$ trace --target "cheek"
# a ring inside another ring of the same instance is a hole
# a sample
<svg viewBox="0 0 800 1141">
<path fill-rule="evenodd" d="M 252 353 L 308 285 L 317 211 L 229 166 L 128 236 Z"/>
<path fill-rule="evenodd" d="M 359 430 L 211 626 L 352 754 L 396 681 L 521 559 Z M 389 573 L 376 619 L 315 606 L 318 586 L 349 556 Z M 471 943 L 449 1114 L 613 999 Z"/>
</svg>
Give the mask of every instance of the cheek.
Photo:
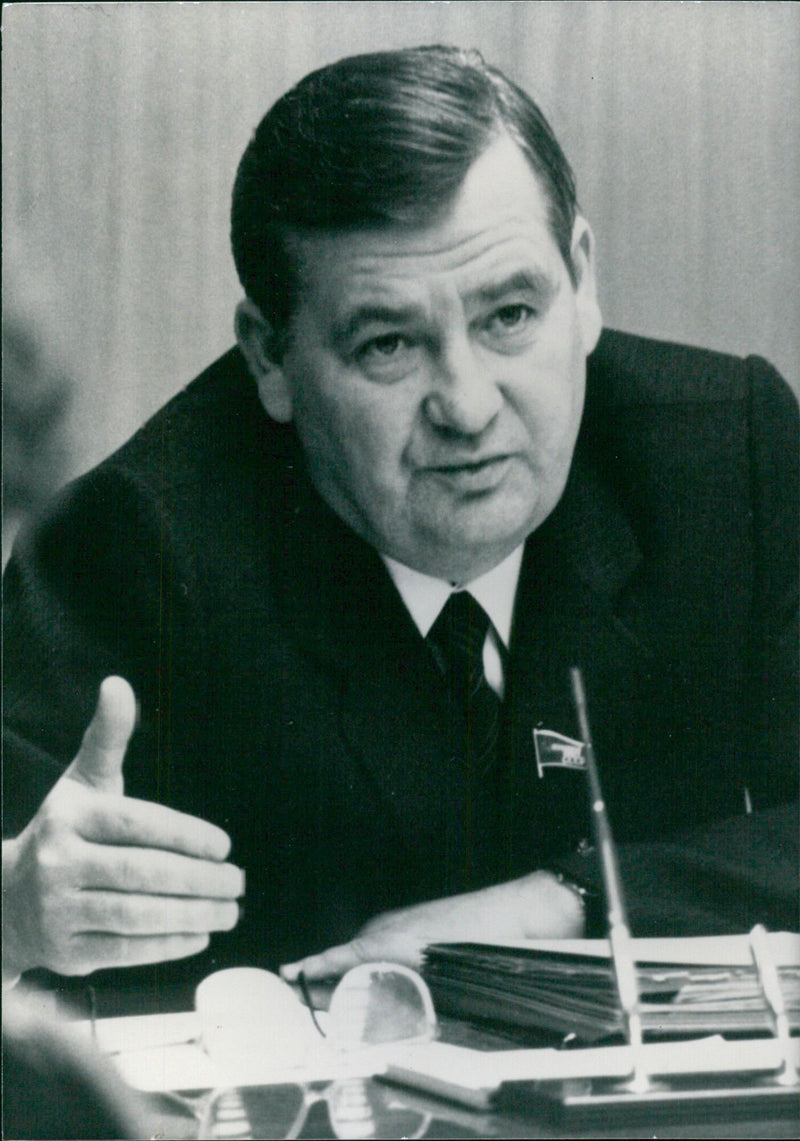
<svg viewBox="0 0 800 1141">
<path fill-rule="evenodd" d="M 572 447 L 582 415 L 585 384 L 585 358 L 575 324 L 570 322 L 569 335 L 552 336 L 540 342 L 532 358 L 522 391 L 524 392 L 525 417 L 532 439 L 551 454 L 560 453 L 564 447 Z"/>
<path fill-rule="evenodd" d="M 338 373 L 316 387 L 313 392 L 306 391 L 296 405 L 296 424 L 305 446 L 324 456 L 340 470 L 352 473 L 362 487 L 370 484 L 376 487 L 396 480 L 406 444 L 412 430 L 414 415 L 408 402 L 396 388 L 365 388 L 363 382 L 356 384 Z"/>
<path fill-rule="evenodd" d="M 582 396 L 583 388 L 580 378 L 548 375 L 537 372 L 529 375 L 519 398 L 517 414 L 524 423 L 536 466 L 544 467 L 573 445 L 581 418 L 583 402 Z"/>
</svg>

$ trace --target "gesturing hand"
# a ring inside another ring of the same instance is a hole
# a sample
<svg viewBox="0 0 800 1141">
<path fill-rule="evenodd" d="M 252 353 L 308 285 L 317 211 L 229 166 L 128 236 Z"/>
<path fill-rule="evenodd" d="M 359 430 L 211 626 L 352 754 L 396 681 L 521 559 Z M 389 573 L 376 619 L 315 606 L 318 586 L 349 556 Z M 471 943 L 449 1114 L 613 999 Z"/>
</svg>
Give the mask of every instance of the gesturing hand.
<svg viewBox="0 0 800 1141">
<path fill-rule="evenodd" d="M 279 969 L 288 982 L 295 982 L 301 970 L 310 981 L 341 975 L 358 963 L 379 960 L 401 963 L 416 969 L 420 967 L 424 948 L 430 943 L 493 939 L 499 942 L 529 938 L 566 938 L 583 936 L 584 922 L 582 902 L 575 892 L 562 884 L 551 873 L 538 871 L 519 879 L 476 891 L 388 912 L 369 921 L 349 943 L 339 945 Z"/>
<path fill-rule="evenodd" d="M 209 932 L 233 928 L 238 919 L 237 897 L 244 893 L 243 871 L 225 861 L 231 847 L 228 835 L 216 826 L 157 804 L 125 797 L 122 770 L 125 753 L 135 722 L 135 697 L 127 681 L 110 676 L 101 686 L 97 708 L 75 759 L 45 799 L 34 818 L 16 839 L 3 842 L 3 972 L 6 977 L 34 967 L 45 967 L 67 975 L 86 974 L 98 968 L 146 963 L 178 958 L 199 952 L 209 943 Z"/>
</svg>

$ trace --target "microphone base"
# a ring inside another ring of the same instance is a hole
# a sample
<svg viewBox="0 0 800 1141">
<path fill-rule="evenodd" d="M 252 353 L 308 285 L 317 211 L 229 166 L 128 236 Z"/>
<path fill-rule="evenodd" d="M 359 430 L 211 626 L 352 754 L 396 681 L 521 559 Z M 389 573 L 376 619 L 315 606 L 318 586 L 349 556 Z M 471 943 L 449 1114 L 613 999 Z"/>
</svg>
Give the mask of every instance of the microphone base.
<svg viewBox="0 0 800 1141">
<path fill-rule="evenodd" d="M 740 1076 L 725 1074 L 716 1079 L 707 1075 L 698 1078 L 686 1077 L 652 1080 L 647 1090 L 633 1089 L 630 1083 L 600 1079 L 547 1082 L 505 1082 L 495 1096 L 494 1107 L 503 1112 L 523 1111 L 528 1116 L 533 1114 L 560 1128 L 583 1130 L 684 1123 L 695 1124 L 708 1122 L 761 1121 L 788 1118 L 800 1121 L 800 1085 L 781 1085 L 778 1075 L 754 1079 L 752 1074 Z"/>
</svg>

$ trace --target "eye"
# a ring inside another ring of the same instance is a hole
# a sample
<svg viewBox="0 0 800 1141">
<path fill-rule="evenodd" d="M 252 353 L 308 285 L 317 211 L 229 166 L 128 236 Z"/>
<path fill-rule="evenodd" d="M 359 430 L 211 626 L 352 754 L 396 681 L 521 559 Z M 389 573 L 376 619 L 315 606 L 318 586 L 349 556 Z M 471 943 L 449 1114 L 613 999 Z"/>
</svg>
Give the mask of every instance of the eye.
<svg viewBox="0 0 800 1141">
<path fill-rule="evenodd" d="M 407 339 L 398 333 L 388 333 L 372 339 L 359 350 L 360 355 L 365 356 L 373 354 L 379 357 L 392 358 L 403 348 L 407 346 Z"/>
<path fill-rule="evenodd" d="M 492 331 L 511 331 L 521 328 L 535 315 L 535 311 L 528 305 L 523 303 L 516 303 L 502 306 L 492 314 L 487 323 L 487 327 Z"/>
<path fill-rule="evenodd" d="M 489 313 L 479 325 L 479 334 L 485 345 L 492 351 L 504 354 L 517 354 L 526 352 L 534 341 L 538 326 L 539 311 L 526 302 L 515 302 L 501 305 Z"/>
<path fill-rule="evenodd" d="M 414 341 L 405 334 L 392 332 L 379 335 L 368 340 L 357 349 L 354 355 L 360 369 L 371 379 L 382 382 L 390 382 L 401 379 L 413 369 L 418 357 L 417 346 Z"/>
</svg>

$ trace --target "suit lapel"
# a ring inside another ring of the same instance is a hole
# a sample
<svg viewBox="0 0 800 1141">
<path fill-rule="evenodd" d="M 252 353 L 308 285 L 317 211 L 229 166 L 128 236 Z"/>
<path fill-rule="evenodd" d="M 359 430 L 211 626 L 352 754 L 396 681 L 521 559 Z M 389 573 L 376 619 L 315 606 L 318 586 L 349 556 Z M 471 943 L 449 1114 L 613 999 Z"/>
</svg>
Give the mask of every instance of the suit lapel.
<svg viewBox="0 0 800 1141">
<path fill-rule="evenodd" d="M 342 524 L 309 487 L 298 481 L 297 496 L 287 516 L 276 567 L 280 605 L 290 637 L 327 669 L 337 697 L 338 727 L 359 779 L 370 796 L 378 796 L 396 822 L 398 842 L 411 852 L 423 853 L 429 866 L 440 869 L 453 845 L 453 799 L 461 794 L 443 714 L 443 685 L 429 652 L 378 554 Z"/>
<path fill-rule="evenodd" d="M 626 516 L 581 446 L 577 453 L 563 498 L 547 522 L 528 540 L 518 589 L 511 649 L 507 698 L 508 784 L 503 796 L 509 811 L 505 823 L 508 874 L 519 874 L 560 851 L 568 851 L 590 834 L 584 774 L 579 770 L 552 767 L 537 771 L 534 730 L 543 728 L 575 739 L 580 736 L 574 712 L 569 675 L 570 666 L 579 665 L 584 673 L 591 713 L 602 710 L 602 694 L 611 676 L 627 670 L 632 676 L 652 651 L 620 614 L 619 601 L 642 559 Z"/>
</svg>

